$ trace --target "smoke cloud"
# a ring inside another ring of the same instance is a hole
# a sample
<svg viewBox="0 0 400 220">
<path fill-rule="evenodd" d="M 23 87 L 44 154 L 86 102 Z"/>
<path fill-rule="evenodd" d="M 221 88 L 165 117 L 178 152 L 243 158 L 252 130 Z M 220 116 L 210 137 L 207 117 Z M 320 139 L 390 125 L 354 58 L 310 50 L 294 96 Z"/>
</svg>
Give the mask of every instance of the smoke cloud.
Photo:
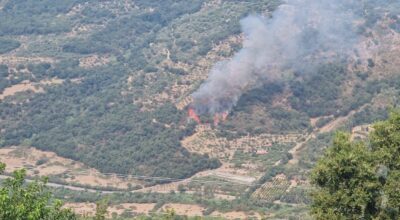
<svg viewBox="0 0 400 220">
<path fill-rule="evenodd" d="M 241 20 L 241 26 L 245 37 L 242 49 L 229 60 L 217 63 L 212 69 L 208 78 L 192 96 L 194 100 L 193 107 L 199 114 L 211 114 L 229 111 L 236 104 L 242 93 L 249 89 L 254 88 L 268 81 L 277 81 L 287 79 L 289 72 L 309 70 L 324 62 L 328 62 L 346 57 L 353 49 L 358 40 L 356 32 L 356 23 L 360 18 L 356 12 L 362 10 L 362 1 L 352 0 L 294 0 L 287 4 L 282 5 L 269 17 L 254 15 L 249 16 Z"/>
</svg>

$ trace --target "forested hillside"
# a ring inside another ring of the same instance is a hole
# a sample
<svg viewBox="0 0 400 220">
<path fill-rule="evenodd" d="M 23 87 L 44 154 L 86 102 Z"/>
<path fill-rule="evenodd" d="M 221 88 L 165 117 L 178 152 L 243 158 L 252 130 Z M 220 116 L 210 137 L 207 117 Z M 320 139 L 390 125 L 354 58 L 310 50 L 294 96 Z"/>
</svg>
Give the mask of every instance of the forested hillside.
<svg viewBox="0 0 400 220">
<path fill-rule="evenodd" d="M 1 101 L 2 130 L 0 139 L 3 146 L 20 145 L 34 146 L 41 149 L 54 151 L 63 156 L 84 162 L 105 172 L 148 174 L 160 176 L 186 177 L 200 170 L 217 167 L 219 163 L 203 155 L 189 154 L 179 143 L 182 138 L 193 133 L 193 125 L 186 123 L 185 112 L 177 110 L 171 103 L 183 98 L 196 87 L 196 83 L 207 74 L 207 70 L 213 60 L 203 67 L 198 63 L 215 45 L 231 36 L 239 34 L 239 19 L 249 13 L 269 13 L 280 3 L 273 1 L 236 2 L 170 1 L 136 1 L 132 3 L 113 1 L 100 2 L 82 1 L 43 1 L 39 3 L 31 1 L 3 1 L 2 12 L 0 51 L 4 54 L 2 67 L 1 90 L 24 81 L 35 82 L 57 78 L 63 80 L 62 85 L 56 86 L 46 84 L 44 93 L 35 94 L 21 93 L 17 96 L 7 97 Z M 312 128 L 308 118 L 344 115 L 370 101 L 381 89 L 374 72 L 374 60 L 370 59 L 368 70 L 350 73 L 343 63 L 336 63 L 321 67 L 311 74 L 300 74 L 287 84 L 266 85 L 246 93 L 240 100 L 231 117 L 220 129 L 224 133 L 231 131 L 237 135 L 246 134 L 300 132 Z M 372 27 L 379 21 L 381 13 L 372 9 L 366 14 L 367 26 Z M 397 31 L 398 19 L 392 11 L 390 27 Z M 276 104 L 276 98 L 287 98 L 287 103 Z M 12 57 L 25 57 L 27 62 L 20 63 Z M 373 33 L 366 26 L 365 35 Z M 387 80 L 394 86 L 400 85 L 391 80 Z M 227 51 L 234 52 L 239 44 Z M 231 56 L 220 51 L 219 56 Z M 181 162 L 188 169 L 181 170 Z M 192 72 L 203 75 L 194 77 Z M 379 79 L 384 86 L 386 79 Z M 351 80 L 354 88 L 348 88 Z"/>
<path fill-rule="evenodd" d="M 177 110 L 173 102 L 160 101 L 147 107 L 146 101 L 169 89 L 170 85 L 180 80 L 181 75 L 185 75 L 186 71 L 176 67 L 159 64 L 166 58 L 160 50 L 169 50 L 171 54 L 169 58 L 175 62 L 189 62 L 193 64 L 210 50 L 214 44 L 238 32 L 238 21 L 244 14 L 275 7 L 276 3 L 248 2 L 225 2 L 219 6 L 207 5 L 202 1 L 136 1 L 132 3 L 117 1 L 1 1 L 0 50 L 2 54 L 0 92 L 7 92 L 7 88 L 28 82 L 42 87 L 43 92 L 35 94 L 28 91 L 5 97 L 1 102 L 1 131 L 0 142 L 2 146 L 24 145 L 52 151 L 62 156 L 83 162 L 104 172 L 124 173 L 181 178 L 189 176 L 198 171 L 218 167 L 220 162 L 205 155 L 192 154 L 180 146 L 180 139 L 193 133 L 194 125 L 186 122 L 186 113 Z M 53 79 L 62 80 L 61 85 L 41 82 Z M 199 24 L 209 24 L 208 32 L 204 34 L 205 26 Z M 223 11 L 229 12 L 221 17 Z"/>
<path fill-rule="evenodd" d="M 81 162 L 102 172 L 178 178 L 186 178 L 200 171 L 221 167 L 221 158 L 205 153 L 206 143 L 199 143 L 201 151 L 190 151 L 181 144 L 184 139 L 197 133 L 196 123 L 188 119 L 185 107 L 178 109 L 178 104 L 190 96 L 206 78 L 211 67 L 218 61 L 228 59 L 242 47 L 243 36 L 240 29 L 240 20 L 250 14 L 261 14 L 270 18 L 273 11 L 283 2 L 276 0 L 229 1 L 225 0 L 148 0 L 127 1 L 55 0 L 42 1 L 1 0 L 0 5 L 0 128 L 0 143 L 1 147 L 20 146 L 29 146 L 48 151 Z M 358 31 L 362 39 L 351 59 L 324 63 L 314 69 L 295 72 L 280 82 L 269 82 L 246 91 L 232 110 L 226 121 L 212 128 L 213 136 L 206 140 L 238 140 L 246 136 L 295 134 L 301 136 L 323 128 L 341 117 L 349 117 L 348 124 L 342 124 L 349 128 L 386 117 L 386 109 L 397 104 L 400 87 L 400 80 L 397 70 L 399 49 L 393 42 L 399 42 L 400 24 L 398 3 L 392 2 L 381 5 L 368 0 L 358 12 L 364 20 Z M 254 149 L 249 152 L 228 147 L 221 150 L 234 151 L 229 159 L 239 166 L 247 159 L 261 162 L 265 166 L 256 168 L 264 177 L 260 184 L 266 182 L 276 161 L 283 166 L 292 156 L 287 152 L 291 147 L 286 143 L 274 143 L 273 153 L 260 157 Z M 289 175 L 305 174 L 323 148 L 317 142 L 327 143 L 329 138 L 319 137 L 307 143 L 307 148 L 301 155 L 299 170 L 290 170 Z M 202 115 L 201 120 L 207 122 L 212 121 L 212 116 Z M 376 98 L 382 95 L 387 98 L 381 102 Z M 379 48 L 370 53 L 364 52 L 371 48 Z M 274 166 L 272 170 L 280 170 L 284 168 Z"/>
</svg>

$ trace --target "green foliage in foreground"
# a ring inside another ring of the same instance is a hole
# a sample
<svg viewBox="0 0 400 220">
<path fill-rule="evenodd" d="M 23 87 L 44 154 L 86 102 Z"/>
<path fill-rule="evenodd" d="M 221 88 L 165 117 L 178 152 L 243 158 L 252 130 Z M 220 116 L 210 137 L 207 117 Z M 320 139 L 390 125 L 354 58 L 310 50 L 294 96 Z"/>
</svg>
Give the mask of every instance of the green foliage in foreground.
<svg viewBox="0 0 400 220">
<path fill-rule="evenodd" d="M 311 209 L 312 214 L 318 219 L 399 219 L 400 215 L 400 191 L 398 185 L 400 179 L 400 112 L 396 111 L 391 114 L 388 120 L 375 124 L 375 129 L 370 136 L 370 143 L 362 142 L 352 142 L 349 134 L 341 133 L 337 134 L 333 144 L 327 151 L 325 155 L 317 164 L 312 173 L 311 179 L 313 183 L 317 188 L 312 195 L 313 199 L 313 203 Z"/>
<path fill-rule="evenodd" d="M 14 220 L 65 220 L 76 219 L 75 215 L 70 209 L 61 209 L 62 203 L 58 200 L 52 200 L 52 195 L 45 188 L 46 180 L 25 183 L 25 170 L 19 170 L 14 172 L 12 178 L 7 179 L 2 182 L 0 190 L 0 219 Z M 5 168 L 5 164 L 0 164 L 0 172 L 3 172 Z"/>
<path fill-rule="evenodd" d="M 96 211 L 94 217 L 79 217 L 69 209 L 62 209 L 62 201 L 53 199 L 53 195 L 46 186 L 47 180 L 36 181 L 30 182 L 26 181 L 26 171 L 22 169 L 14 172 L 11 178 L 3 179 L 0 189 L 0 220 L 75 220 L 79 219 L 84 220 L 105 220 L 107 215 L 108 201 L 103 199 L 97 202 Z M 149 216 L 139 216 L 136 218 L 131 217 L 126 219 L 172 219 L 198 219 L 196 218 L 189 218 L 185 216 L 177 216 L 174 210 L 167 210 L 166 213 Z M 3 173 L 5 169 L 5 164 L 0 163 L 0 173 Z"/>
</svg>

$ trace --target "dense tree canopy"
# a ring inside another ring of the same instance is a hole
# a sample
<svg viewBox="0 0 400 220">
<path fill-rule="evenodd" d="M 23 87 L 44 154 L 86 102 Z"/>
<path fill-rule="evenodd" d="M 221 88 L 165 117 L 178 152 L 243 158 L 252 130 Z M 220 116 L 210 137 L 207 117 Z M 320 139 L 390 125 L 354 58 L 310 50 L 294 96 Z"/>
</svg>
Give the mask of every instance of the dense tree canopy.
<svg viewBox="0 0 400 220">
<path fill-rule="evenodd" d="M 1 39 L 0 37 L 0 54 L 6 53 L 15 49 L 19 47 L 20 45 L 20 43 L 18 41 L 10 39 Z"/>
<path fill-rule="evenodd" d="M 0 123 L 0 146 L 6 146 L 27 144 L 40 149 L 53 151 L 61 156 L 80 161 L 103 172 L 107 172 L 180 178 L 188 177 L 201 170 L 219 167 L 220 163 L 215 159 L 210 159 L 207 155 L 193 154 L 181 146 L 180 140 L 193 132 L 194 126 L 185 122 L 186 113 L 175 108 L 172 104 L 160 103 L 152 108 L 145 108 L 140 100 L 147 100 L 151 94 L 144 94 L 144 83 L 138 75 L 132 91 L 127 92 L 126 79 L 133 72 L 149 67 L 157 70 L 154 64 L 146 65 L 153 59 L 145 59 L 143 53 L 162 34 L 163 28 L 178 20 L 181 16 L 194 13 L 201 9 L 202 1 L 159 1 L 155 2 L 141 1 L 136 2 L 142 9 L 133 9 L 125 14 L 117 16 L 110 10 L 96 4 L 84 8 L 77 18 L 77 23 L 91 25 L 102 19 L 108 20 L 101 29 L 95 31 L 85 38 L 79 36 L 62 42 L 57 50 L 68 56 L 53 63 L 28 63 L 20 66 L 15 70 L 6 65 L 0 66 L 0 93 L 6 88 L 26 80 L 37 82 L 51 78 L 65 79 L 63 85 L 46 88 L 46 93 L 36 95 L 28 102 L 14 105 L 6 101 L 0 101 L 0 119 L 8 121 Z M 16 40 L 13 47 L 9 41 L 15 37 L 9 35 L 58 33 L 70 30 L 72 21 L 67 19 L 58 20 L 56 15 L 62 16 L 82 6 L 86 1 L 77 0 L 61 1 L 25 1 L 7 2 L 0 17 L 6 22 L 0 24 L 0 33 L 8 36 L 0 38 L 0 53 L 9 51 L 20 45 Z M 116 59 L 108 65 L 89 69 L 80 67 L 79 57 L 83 54 L 87 55 L 93 53 L 111 53 Z M 156 82 L 152 82 L 150 88 L 162 93 L 166 88 L 166 81 L 173 82 L 172 78 L 164 81 L 158 73 Z M 44 52 L 44 47 L 35 48 L 50 57 L 54 57 L 53 53 Z M 81 83 L 72 83 L 71 79 L 80 79 Z M 152 11 L 144 10 L 145 7 L 153 7 Z M 181 74 L 182 70 L 174 70 L 176 74 Z M 56 37 L 52 37 L 48 40 L 53 42 Z"/>
<path fill-rule="evenodd" d="M 311 179 L 313 184 L 317 187 L 313 195 L 312 214 L 318 219 L 398 219 L 400 215 L 399 209 L 400 205 L 400 191 L 398 185 L 400 178 L 400 160 L 399 156 L 400 148 L 400 112 L 396 111 L 391 114 L 388 120 L 375 124 L 374 130 L 370 136 L 370 143 L 364 142 L 352 142 L 349 134 L 341 133 L 337 134 L 333 144 L 327 151 L 325 155 L 317 164 L 312 173 Z"/>
<path fill-rule="evenodd" d="M 14 172 L 12 178 L 9 178 L 3 181 L 0 188 L 0 219 L 30 220 L 72 220 L 77 218 L 71 210 L 61 208 L 62 204 L 61 201 L 54 201 L 50 192 L 48 192 L 45 186 L 47 180 L 25 183 L 25 170 L 19 170 Z M 5 168 L 5 164 L 0 164 L 0 171 L 3 172 Z"/>
</svg>

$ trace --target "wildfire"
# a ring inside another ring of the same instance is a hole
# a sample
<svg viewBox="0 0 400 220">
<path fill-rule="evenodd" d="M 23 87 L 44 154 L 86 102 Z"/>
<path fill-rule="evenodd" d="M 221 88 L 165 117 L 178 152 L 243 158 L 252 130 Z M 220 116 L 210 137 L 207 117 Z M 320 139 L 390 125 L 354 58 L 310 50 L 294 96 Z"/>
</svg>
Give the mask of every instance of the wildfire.
<svg viewBox="0 0 400 220">
<path fill-rule="evenodd" d="M 195 121 L 199 124 L 201 124 L 201 121 L 199 117 L 196 113 L 194 109 L 190 108 L 189 107 L 188 114 L 189 118 L 193 119 Z"/>
<path fill-rule="evenodd" d="M 219 114 L 215 114 L 214 117 L 214 126 L 218 126 L 218 125 L 220 121 Z"/>
<path fill-rule="evenodd" d="M 220 123 L 225 121 L 226 120 L 229 113 L 227 112 L 221 112 L 219 113 L 215 113 L 213 118 L 213 122 L 214 126 L 218 126 Z M 195 110 L 191 107 L 189 108 L 188 109 L 188 117 L 196 122 L 200 125 L 202 124 L 200 117 L 197 114 Z"/>
<path fill-rule="evenodd" d="M 222 122 L 226 120 L 228 115 L 228 112 L 223 112 L 221 113 L 216 113 L 214 116 L 214 126 L 218 126 L 221 121 L 222 121 Z"/>
<path fill-rule="evenodd" d="M 222 115 L 222 119 L 224 122 L 227 118 L 229 113 L 227 112 L 223 112 Z"/>
</svg>

